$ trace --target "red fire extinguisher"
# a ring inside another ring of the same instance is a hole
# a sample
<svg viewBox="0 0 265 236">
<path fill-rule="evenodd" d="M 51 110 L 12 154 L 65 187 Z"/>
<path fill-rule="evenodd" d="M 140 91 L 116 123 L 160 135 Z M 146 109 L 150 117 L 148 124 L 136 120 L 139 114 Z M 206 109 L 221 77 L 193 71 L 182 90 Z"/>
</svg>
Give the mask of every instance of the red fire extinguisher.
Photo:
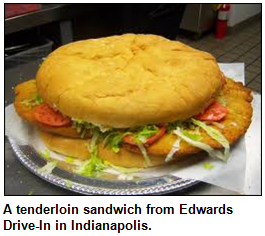
<svg viewBox="0 0 265 236">
<path fill-rule="evenodd" d="M 222 4 L 220 8 L 219 7 L 218 16 L 216 27 L 216 32 L 215 37 L 219 39 L 220 39 L 226 36 L 227 32 L 227 25 L 228 17 L 228 13 L 230 9 L 230 4 Z"/>
</svg>

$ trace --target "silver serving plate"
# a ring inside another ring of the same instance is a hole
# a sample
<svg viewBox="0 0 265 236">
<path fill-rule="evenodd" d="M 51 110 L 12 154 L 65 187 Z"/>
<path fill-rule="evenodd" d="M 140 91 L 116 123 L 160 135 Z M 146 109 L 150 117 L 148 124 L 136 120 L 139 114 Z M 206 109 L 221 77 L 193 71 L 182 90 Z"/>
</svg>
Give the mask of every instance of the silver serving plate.
<svg viewBox="0 0 265 236">
<path fill-rule="evenodd" d="M 171 175 L 135 180 L 114 180 L 82 177 L 82 176 L 69 172 L 57 167 L 49 174 L 40 173 L 38 170 L 46 164 L 46 161 L 39 157 L 34 148 L 28 145 L 18 145 L 15 140 L 9 137 L 9 141 L 14 152 L 21 163 L 32 172 L 39 177 L 53 184 L 72 191 L 83 194 L 88 195 L 158 195 L 173 192 L 179 192 L 200 182 L 192 179 L 183 179 L 175 177 Z"/>
</svg>

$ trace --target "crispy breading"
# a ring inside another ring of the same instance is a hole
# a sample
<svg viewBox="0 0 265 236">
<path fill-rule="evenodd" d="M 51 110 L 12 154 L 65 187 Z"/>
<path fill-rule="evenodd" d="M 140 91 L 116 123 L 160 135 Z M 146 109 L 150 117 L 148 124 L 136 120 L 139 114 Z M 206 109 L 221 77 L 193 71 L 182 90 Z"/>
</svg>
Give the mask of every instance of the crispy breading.
<svg viewBox="0 0 265 236">
<path fill-rule="evenodd" d="M 246 131 L 251 123 L 252 113 L 252 107 L 251 103 L 252 99 L 251 90 L 243 86 L 243 84 L 232 80 L 227 78 L 226 83 L 220 94 L 220 98 L 226 101 L 227 105 L 228 113 L 226 117 L 219 123 L 225 127 L 221 128 L 216 125 L 210 125 L 214 128 L 220 131 L 226 138 L 229 142 L 231 144 L 235 143 Z M 177 138 L 177 136 L 173 134 L 165 134 L 161 139 L 151 146 L 147 148 L 148 155 L 153 155 L 166 156 L 170 151 L 173 145 Z M 175 154 L 175 158 L 192 154 L 199 152 L 201 149 L 190 145 L 184 141 L 181 141 L 179 151 Z M 200 130 L 202 138 L 200 141 L 214 148 L 223 148 L 220 144 L 207 135 L 201 128 Z M 134 147 L 130 145 L 124 145 L 124 147 L 132 151 L 139 152 L 139 149 Z"/>
<path fill-rule="evenodd" d="M 74 138 L 79 138 L 80 134 L 74 129 L 70 126 L 71 127 L 54 127 L 43 124 L 37 121 L 34 116 L 34 107 L 27 106 L 23 104 L 23 100 L 24 101 L 28 99 L 34 99 L 37 94 L 36 81 L 37 80 L 33 79 L 26 82 L 18 84 L 15 88 L 15 95 L 16 95 L 14 103 L 15 108 L 18 114 L 25 120 L 35 125 L 42 130 L 48 132 Z"/>
<path fill-rule="evenodd" d="M 228 112 L 227 116 L 218 124 L 224 125 L 224 129 L 216 125 L 210 125 L 221 132 L 226 137 L 230 144 L 232 144 L 238 140 L 246 131 L 251 123 L 252 111 L 251 103 L 252 99 L 251 90 L 243 86 L 243 83 L 235 82 L 231 79 L 226 79 L 226 83 L 220 94 L 220 98 L 226 101 Z M 19 115 L 24 119 L 38 126 L 41 130 L 57 134 L 68 137 L 78 138 L 80 135 L 77 131 L 70 127 L 53 127 L 44 125 L 36 121 L 33 115 L 34 108 L 27 107 L 20 102 L 26 99 L 30 99 L 36 96 L 37 92 L 35 80 L 30 80 L 30 81 L 20 84 L 15 88 L 16 98 L 14 104 Z M 147 151 L 149 155 L 165 157 L 170 151 L 177 138 L 177 136 L 173 134 L 166 134 L 154 144 L 147 148 Z M 199 152 L 201 149 L 190 145 L 184 141 L 180 141 L 180 148 L 174 157 L 179 160 L 181 157 Z M 211 138 L 202 130 L 200 130 L 202 138 L 200 141 L 214 148 L 223 148 L 220 144 Z M 140 152 L 138 148 L 134 146 L 123 143 L 123 147 L 131 151 L 139 153 Z"/>
</svg>

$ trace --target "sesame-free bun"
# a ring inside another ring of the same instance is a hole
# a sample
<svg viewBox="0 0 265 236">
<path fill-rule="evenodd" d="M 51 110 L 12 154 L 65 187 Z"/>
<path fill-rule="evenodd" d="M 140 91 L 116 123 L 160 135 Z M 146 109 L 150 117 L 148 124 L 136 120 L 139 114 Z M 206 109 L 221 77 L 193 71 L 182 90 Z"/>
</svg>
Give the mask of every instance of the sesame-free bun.
<svg viewBox="0 0 265 236">
<path fill-rule="evenodd" d="M 45 102 L 57 109 L 63 114 L 73 118 L 78 118 L 92 123 L 119 128 L 123 128 L 148 124 L 156 124 L 185 119 L 197 114 L 207 107 L 219 92 L 224 82 L 223 76 L 214 57 L 208 53 L 196 50 L 186 45 L 176 41 L 172 41 L 156 35 L 143 35 L 125 34 L 125 35 L 80 41 L 68 44 L 59 48 L 49 55 L 40 68 L 37 74 L 37 86 L 38 92 Z"/>
</svg>

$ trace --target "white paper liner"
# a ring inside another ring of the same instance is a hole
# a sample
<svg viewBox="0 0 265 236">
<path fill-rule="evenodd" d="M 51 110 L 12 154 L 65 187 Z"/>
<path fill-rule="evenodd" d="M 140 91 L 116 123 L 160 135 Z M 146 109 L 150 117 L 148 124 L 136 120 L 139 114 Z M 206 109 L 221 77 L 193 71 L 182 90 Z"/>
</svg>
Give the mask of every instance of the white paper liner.
<svg viewBox="0 0 265 236">
<path fill-rule="evenodd" d="M 251 194 L 260 194 L 261 188 L 260 182 L 261 178 L 260 152 L 261 148 L 260 115 L 260 96 L 256 94 L 254 97 L 253 106 L 254 112 L 253 121 L 246 135 L 247 145 L 248 148 L 246 152 L 245 138 L 243 137 L 232 147 L 230 156 L 227 162 L 223 162 L 219 160 L 211 158 L 205 158 L 203 161 L 192 163 L 190 161 L 173 164 L 155 168 L 150 168 L 137 174 L 139 176 L 144 178 L 145 177 L 159 176 L 171 174 L 177 177 L 195 179 L 229 189 L 240 193 Z M 6 135 L 15 139 L 18 144 L 25 145 L 31 145 L 38 151 L 47 149 L 38 136 L 34 128 L 21 120 L 15 111 L 13 105 L 6 107 L 5 124 Z M 232 78 L 237 81 L 244 82 L 244 63 L 234 63 L 232 64 L 219 64 L 221 69 L 227 77 Z M 61 160 L 65 157 L 50 151 L 51 157 Z M 210 170 L 203 167 L 204 163 L 210 164 L 214 167 Z M 248 158 L 245 157 L 247 152 Z M 208 155 L 204 153 L 200 155 Z"/>
<path fill-rule="evenodd" d="M 255 92 L 254 99 L 252 103 L 253 109 L 253 113 L 252 122 L 245 136 L 246 150 L 247 157 L 246 164 L 245 186 L 244 193 L 249 195 L 253 194 L 254 195 L 261 195 L 261 96 Z"/>
</svg>

